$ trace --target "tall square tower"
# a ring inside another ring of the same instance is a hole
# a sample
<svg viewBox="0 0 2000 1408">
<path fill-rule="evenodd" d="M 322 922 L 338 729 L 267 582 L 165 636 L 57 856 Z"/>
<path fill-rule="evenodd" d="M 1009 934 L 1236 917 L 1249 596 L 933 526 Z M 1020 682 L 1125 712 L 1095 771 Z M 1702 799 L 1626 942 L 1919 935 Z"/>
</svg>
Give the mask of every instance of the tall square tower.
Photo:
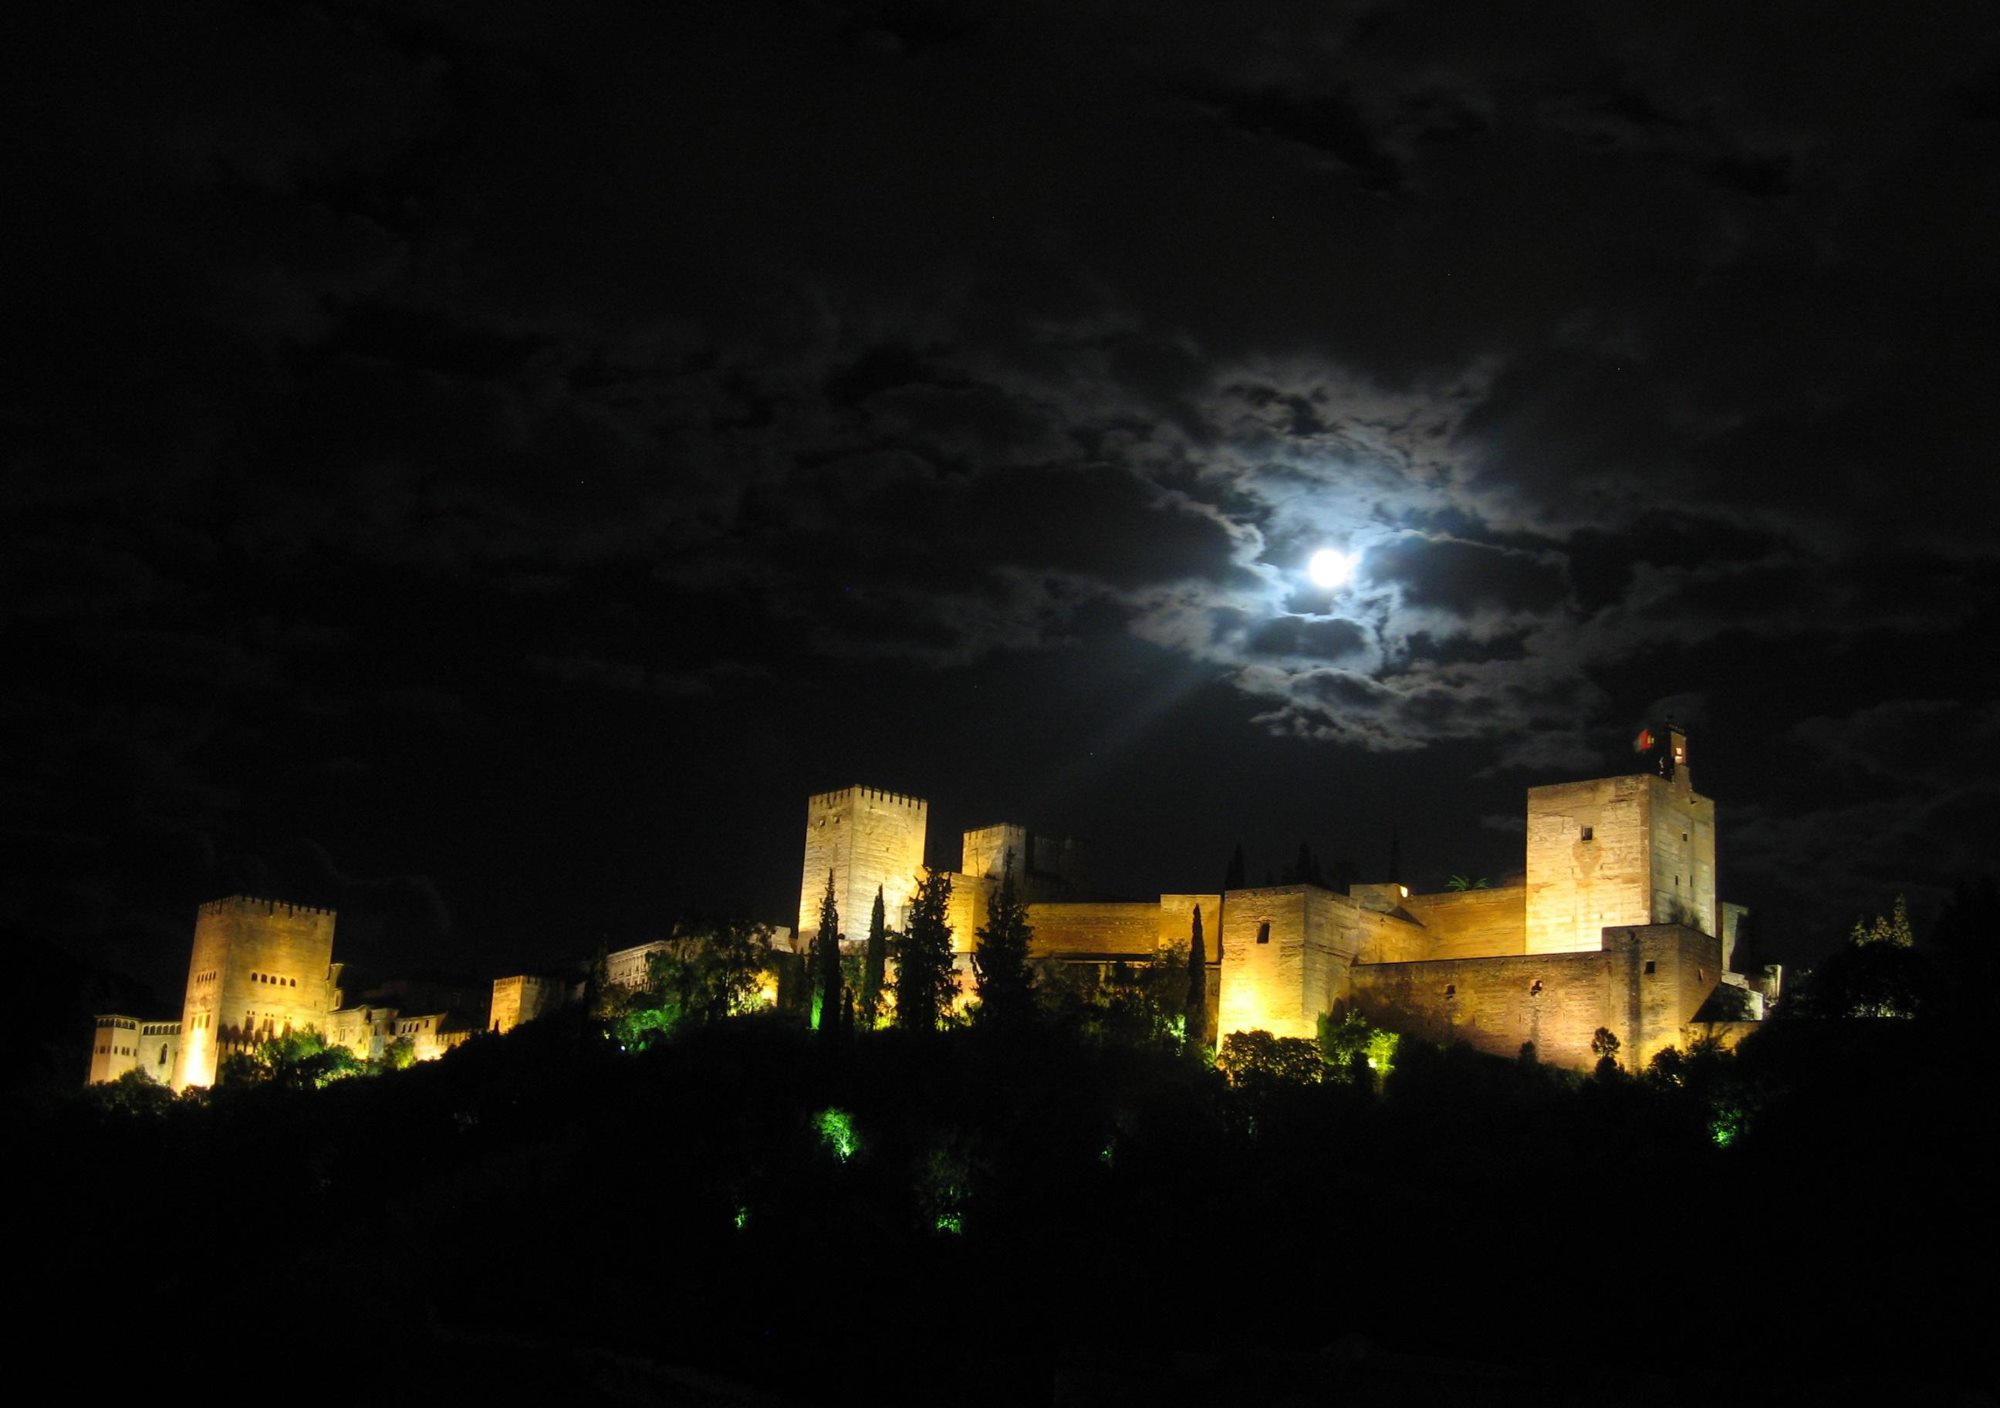
<svg viewBox="0 0 2000 1408">
<path fill-rule="evenodd" d="M 339 1002 L 331 959 L 336 912 L 261 898 L 234 896 L 199 906 L 180 1036 L 171 1083 L 175 1089 L 214 1085 L 221 1057 L 288 1031 L 322 1024 Z"/>
<path fill-rule="evenodd" d="M 1680 923 L 1710 935 L 1720 935 L 1716 882 L 1716 836 L 1714 801 L 1693 792 L 1683 736 L 1674 732 L 1664 775 L 1645 774 L 1531 788 L 1527 800 L 1526 951 L 1532 954 L 1600 949 L 1604 928 Z"/>
<path fill-rule="evenodd" d="M 887 924 L 893 929 L 901 927 L 925 859 L 928 804 L 925 800 L 861 786 L 815 795 L 809 799 L 797 931 L 801 944 L 817 936 L 822 901 L 831 871 L 842 932 L 853 940 L 865 937 L 878 887 L 883 893 Z"/>
</svg>

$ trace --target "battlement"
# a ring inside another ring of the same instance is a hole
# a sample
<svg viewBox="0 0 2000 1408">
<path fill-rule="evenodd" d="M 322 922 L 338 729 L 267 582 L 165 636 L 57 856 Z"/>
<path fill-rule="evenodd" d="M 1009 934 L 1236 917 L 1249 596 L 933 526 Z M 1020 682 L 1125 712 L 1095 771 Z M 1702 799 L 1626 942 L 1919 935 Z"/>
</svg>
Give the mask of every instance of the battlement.
<svg viewBox="0 0 2000 1408">
<path fill-rule="evenodd" d="M 929 801 L 915 796 L 858 785 L 815 794 L 809 798 L 809 806 L 830 807 L 852 797 L 884 805 L 927 811 Z"/>
<path fill-rule="evenodd" d="M 198 906 L 198 913 L 204 915 L 249 910 L 268 914 L 291 915 L 324 915 L 337 917 L 337 911 L 329 907 L 310 906 L 272 898 L 247 895 L 233 895 L 228 897 L 205 902 Z"/>
</svg>

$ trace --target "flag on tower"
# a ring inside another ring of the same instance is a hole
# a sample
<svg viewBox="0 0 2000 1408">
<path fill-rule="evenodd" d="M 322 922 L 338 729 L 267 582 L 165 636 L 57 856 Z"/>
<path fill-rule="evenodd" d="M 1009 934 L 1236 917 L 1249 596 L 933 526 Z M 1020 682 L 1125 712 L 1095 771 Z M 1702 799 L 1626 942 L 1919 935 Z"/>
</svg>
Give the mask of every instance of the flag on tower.
<svg viewBox="0 0 2000 1408">
<path fill-rule="evenodd" d="M 1650 751 L 1656 746 L 1656 740 L 1649 728 L 1642 727 L 1635 740 L 1633 746 L 1635 752 L 1642 753 Z"/>
</svg>

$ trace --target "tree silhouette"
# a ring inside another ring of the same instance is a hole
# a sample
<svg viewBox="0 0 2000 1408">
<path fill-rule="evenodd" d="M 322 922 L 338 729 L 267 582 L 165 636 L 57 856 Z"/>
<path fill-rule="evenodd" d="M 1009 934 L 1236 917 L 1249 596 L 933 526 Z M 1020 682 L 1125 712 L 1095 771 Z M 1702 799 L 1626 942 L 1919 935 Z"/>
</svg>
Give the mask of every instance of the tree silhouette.
<svg viewBox="0 0 2000 1408">
<path fill-rule="evenodd" d="M 874 902 L 866 944 L 858 1016 L 862 1026 L 871 1030 L 877 1025 L 882 1001 L 882 993 L 886 968 L 887 936 L 883 887 L 879 886 Z"/>
<path fill-rule="evenodd" d="M 1242 889 L 1246 887 L 1246 864 L 1242 846 L 1239 841 L 1235 847 L 1227 867 L 1224 884 L 1225 891 Z"/>
<path fill-rule="evenodd" d="M 1198 903 L 1193 910 L 1190 947 L 1187 963 L 1187 988 L 1185 1026 L 1185 1044 L 1190 1053 L 1205 1053 L 1207 1046 L 1206 1015 L 1207 1000 L 1206 957 L 1201 909 Z"/>
<path fill-rule="evenodd" d="M 835 894 L 834 871 L 830 868 L 820 909 L 818 931 L 815 940 L 815 952 L 819 998 L 817 1010 L 818 1029 L 830 1038 L 837 1032 L 841 990 L 839 946 L 839 917 Z"/>
<path fill-rule="evenodd" d="M 1027 960 L 1032 931 L 1028 922 L 1026 906 L 1019 897 L 1013 876 L 1013 854 L 1010 848 L 1005 855 L 1001 882 L 989 912 L 987 924 L 977 929 L 973 961 L 980 1002 L 977 1019 L 981 1024 L 1019 1026 L 1033 1011 L 1033 983 Z"/>
<path fill-rule="evenodd" d="M 948 873 L 930 872 L 919 879 L 904 932 L 891 938 L 891 946 L 897 969 L 894 984 L 897 1024 L 915 1032 L 934 1032 L 945 1022 L 957 990 L 953 972 L 949 911 L 951 881 Z"/>
</svg>

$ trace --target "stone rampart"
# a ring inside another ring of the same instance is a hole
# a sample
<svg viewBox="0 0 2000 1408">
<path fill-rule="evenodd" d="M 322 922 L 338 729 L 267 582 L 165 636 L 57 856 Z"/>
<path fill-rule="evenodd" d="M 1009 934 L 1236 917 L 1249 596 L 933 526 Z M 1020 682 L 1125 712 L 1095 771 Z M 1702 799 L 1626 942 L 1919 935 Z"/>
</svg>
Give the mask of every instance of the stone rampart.
<svg viewBox="0 0 2000 1408">
<path fill-rule="evenodd" d="M 1422 925 L 1428 937 L 1428 951 L 1411 957 L 1440 958 L 1465 958 L 1518 955 L 1526 952 L 1526 885 L 1514 885 L 1430 894 L 1413 894 L 1404 899 L 1401 906 L 1415 923 Z"/>
</svg>

